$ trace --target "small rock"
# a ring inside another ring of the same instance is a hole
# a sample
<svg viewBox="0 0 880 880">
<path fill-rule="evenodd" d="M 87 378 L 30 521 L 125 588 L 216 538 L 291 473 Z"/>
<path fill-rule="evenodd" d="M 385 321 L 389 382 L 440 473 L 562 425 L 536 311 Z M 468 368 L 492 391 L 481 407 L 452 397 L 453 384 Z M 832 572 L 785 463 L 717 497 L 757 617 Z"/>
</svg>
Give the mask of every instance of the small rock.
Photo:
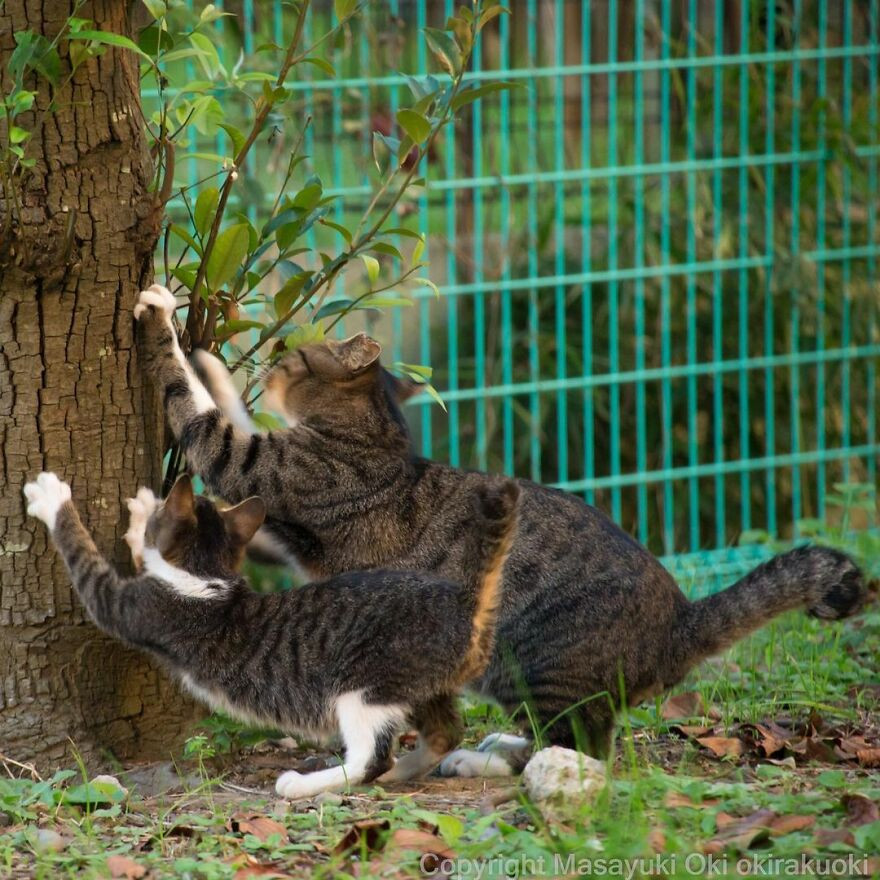
<svg viewBox="0 0 880 880">
<path fill-rule="evenodd" d="M 343 804 L 343 796 L 335 792 L 325 791 L 317 795 L 313 800 L 314 804 L 319 805 L 325 805 L 338 806 Z"/>
<path fill-rule="evenodd" d="M 8 827 L 12 825 L 13 823 L 12 817 L 7 812 L 0 811 L 0 828 Z"/>
<path fill-rule="evenodd" d="M 604 763 L 575 750 L 554 746 L 536 752 L 525 767 L 522 776 L 527 793 L 547 822 L 568 822 L 580 813 L 584 805 L 591 804 L 607 784 L 607 769 Z"/>
<path fill-rule="evenodd" d="M 67 845 L 67 841 L 57 832 L 50 829 L 39 829 L 37 832 L 34 845 L 37 852 L 61 852 Z"/>
<path fill-rule="evenodd" d="M 124 796 L 128 796 L 129 792 L 127 788 L 125 788 L 115 776 L 105 774 L 96 776 L 90 781 L 94 784 L 100 784 L 120 791 Z"/>
</svg>

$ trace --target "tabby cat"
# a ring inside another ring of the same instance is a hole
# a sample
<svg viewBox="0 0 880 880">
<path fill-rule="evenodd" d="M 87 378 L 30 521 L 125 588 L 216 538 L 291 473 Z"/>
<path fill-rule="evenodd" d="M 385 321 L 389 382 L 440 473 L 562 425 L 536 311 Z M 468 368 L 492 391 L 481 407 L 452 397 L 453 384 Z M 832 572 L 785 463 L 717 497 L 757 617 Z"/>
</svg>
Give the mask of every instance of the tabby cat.
<svg viewBox="0 0 880 880">
<path fill-rule="evenodd" d="M 454 702 L 458 688 L 483 672 L 491 655 L 503 565 L 511 546 L 516 525 L 517 487 L 508 480 L 484 485 L 472 494 L 465 539 L 472 577 L 458 585 L 435 575 L 396 571 L 353 572 L 284 593 L 255 594 L 237 572 L 246 544 L 264 519 L 263 502 L 250 497 L 231 509 L 219 510 L 207 498 L 194 496 L 189 477 L 180 477 L 163 503 L 144 488 L 129 503 L 131 522 L 126 538 L 140 575 L 122 579 L 98 551 L 72 503 L 70 487 L 48 472 L 25 486 L 29 514 L 43 520 L 66 564 L 75 589 L 95 623 L 114 637 L 156 655 L 194 695 L 215 709 L 251 723 L 317 735 L 339 731 L 346 751 L 343 765 L 304 775 L 291 770 L 278 777 L 276 789 L 282 797 L 299 798 L 378 778 L 396 780 L 418 775 L 459 743 L 461 727 Z M 392 740 L 407 722 L 419 730 L 421 747 L 392 764 Z"/>
<path fill-rule="evenodd" d="M 467 577 L 471 495 L 493 478 L 427 460 L 416 455 L 398 405 L 414 390 L 380 366 L 380 345 L 362 334 L 343 341 L 328 340 L 299 348 L 283 357 L 265 378 L 265 400 L 281 412 L 291 427 L 263 434 L 250 432 L 240 408 L 227 418 L 182 355 L 173 325 L 174 296 L 156 285 L 141 294 L 136 308 L 145 367 L 163 389 L 167 419 L 189 462 L 215 493 L 233 503 L 258 493 L 267 505 L 266 531 L 276 546 L 317 577 L 358 568 L 382 566 L 433 572 L 457 581 Z M 518 479 L 521 495 L 519 536 L 506 568 L 495 650 L 487 671 L 472 685 L 513 714 L 526 704 L 546 741 L 601 754 L 609 749 L 615 706 L 638 703 L 676 684 L 699 661 L 720 651 L 786 610 L 805 607 L 815 616 L 836 620 L 859 609 L 865 590 L 860 570 L 845 554 L 821 547 L 799 548 L 767 561 L 727 590 L 692 603 L 687 600 L 663 565 L 600 511 L 570 494 Z M 455 752 L 440 767 L 447 774 L 510 773 L 525 755 L 521 750 L 516 756 Z M 225 378 L 215 385 L 233 398 Z M 211 376 L 224 373 L 218 361 Z"/>
</svg>

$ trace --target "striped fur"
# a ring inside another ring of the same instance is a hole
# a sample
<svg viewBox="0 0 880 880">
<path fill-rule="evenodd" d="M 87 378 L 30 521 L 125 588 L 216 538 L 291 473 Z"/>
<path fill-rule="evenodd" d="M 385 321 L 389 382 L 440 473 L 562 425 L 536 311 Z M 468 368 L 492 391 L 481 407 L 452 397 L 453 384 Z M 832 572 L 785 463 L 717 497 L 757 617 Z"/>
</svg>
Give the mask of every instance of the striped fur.
<svg viewBox="0 0 880 880">
<path fill-rule="evenodd" d="M 726 593 L 692 605 L 663 566 L 603 513 L 572 495 L 520 479 L 520 529 L 505 571 L 494 652 L 487 671 L 473 684 L 513 714 L 527 704 L 549 742 L 602 754 L 609 746 L 615 709 L 623 702 L 636 703 L 679 682 L 692 666 L 788 608 L 805 607 L 828 619 L 856 612 L 865 593 L 861 573 L 849 557 L 824 548 L 810 548 L 782 556 Z M 474 581 L 474 521 L 470 512 L 473 493 L 496 478 L 449 467 L 414 455 L 398 403 L 408 392 L 379 365 L 376 344 L 364 337 L 312 344 L 287 355 L 270 371 L 265 383 L 283 416 L 297 427 L 265 434 L 240 432 L 219 410 L 198 413 L 200 395 L 188 383 L 171 335 L 159 315 L 145 314 L 141 320 L 146 361 L 156 381 L 165 389 L 167 417 L 191 464 L 217 494 L 232 502 L 258 493 L 268 506 L 267 530 L 307 569 L 322 576 L 356 568 L 388 566 L 436 573 L 467 584 Z"/>
<path fill-rule="evenodd" d="M 278 778 L 277 792 L 286 797 L 302 797 L 372 779 L 391 768 L 393 739 L 409 718 L 439 751 L 435 763 L 457 745 L 461 727 L 453 698 L 468 677 L 485 669 L 493 635 L 498 586 L 516 528 L 518 491 L 509 480 L 478 493 L 471 512 L 481 537 L 475 590 L 436 576 L 400 571 L 354 572 L 284 593 L 256 594 L 229 565 L 260 524 L 250 504 L 221 512 L 207 499 L 194 496 L 188 478 L 181 478 L 164 502 L 152 503 L 143 491 L 130 504 L 132 523 L 127 538 L 132 549 L 141 552 L 144 572 L 130 579 L 121 578 L 97 550 L 71 501 L 70 489 L 53 474 L 42 474 L 25 488 L 30 512 L 50 526 L 52 538 L 68 568 L 75 589 L 93 621 L 112 636 L 158 656 L 192 694 L 212 707 L 245 721 L 315 736 L 340 731 L 347 752 L 342 776 L 337 769 L 307 776 L 289 772 Z"/>
</svg>

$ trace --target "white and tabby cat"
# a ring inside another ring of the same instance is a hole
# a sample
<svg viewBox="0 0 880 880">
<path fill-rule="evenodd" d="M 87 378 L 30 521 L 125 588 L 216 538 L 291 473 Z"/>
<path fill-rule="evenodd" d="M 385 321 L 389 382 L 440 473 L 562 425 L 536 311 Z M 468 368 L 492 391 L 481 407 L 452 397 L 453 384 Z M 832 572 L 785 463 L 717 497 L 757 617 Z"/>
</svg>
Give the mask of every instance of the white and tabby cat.
<svg viewBox="0 0 880 880">
<path fill-rule="evenodd" d="M 397 571 L 353 572 L 284 593 L 257 594 L 237 572 L 247 543 L 264 519 L 264 503 L 255 497 L 222 511 L 206 498 L 194 495 L 189 478 L 181 476 L 163 503 L 144 488 L 129 503 L 132 521 L 126 537 L 140 575 L 122 579 L 98 551 L 72 503 L 70 486 L 48 472 L 25 486 L 29 513 L 45 522 L 70 572 L 73 585 L 94 622 L 109 634 L 157 656 L 195 696 L 214 708 L 245 721 L 311 735 L 341 734 L 346 753 L 343 765 L 305 775 L 292 771 L 280 775 L 275 789 L 284 797 L 301 798 L 382 777 L 389 780 L 411 778 L 435 766 L 460 740 L 460 723 L 455 703 L 458 688 L 484 671 L 492 651 L 503 569 L 516 530 L 518 491 L 513 482 L 501 480 L 473 496 L 474 579 L 461 585 L 432 575 Z M 420 747 L 393 764 L 393 739 L 408 721 L 420 731 Z"/>
</svg>

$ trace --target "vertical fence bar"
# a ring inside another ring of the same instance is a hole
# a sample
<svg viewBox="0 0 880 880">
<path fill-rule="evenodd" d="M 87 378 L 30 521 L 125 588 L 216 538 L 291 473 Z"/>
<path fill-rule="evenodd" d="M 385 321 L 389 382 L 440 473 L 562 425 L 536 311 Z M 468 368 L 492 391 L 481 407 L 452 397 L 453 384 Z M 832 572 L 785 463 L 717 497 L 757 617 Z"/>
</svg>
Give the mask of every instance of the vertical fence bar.
<svg viewBox="0 0 880 880">
<path fill-rule="evenodd" d="M 583 392 L 584 478 L 590 481 L 595 475 L 595 434 L 593 389 L 585 388 Z M 591 98 L 592 80 L 589 74 L 581 76 L 581 164 L 584 169 L 591 167 L 592 111 L 592 102 Z M 592 284 L 588 281 L 583 285 L 582 298 L 582 354 L 584 375 L 593 375 L 593 337 Z M 585 274 L 591 272 L 592 220 L 592 196 L 591 183 L 584 177 L 581 184 L 582 270 Z M 591 62 L 591 8 L 587 7 L 582 13 L 582 41 L 581 45 L 582 63 L 586 66 Z M 595 490 L 588 484 L 584 499 L 591 504 L 595 501 Z"/>
<path fill-rule="evenodd" d="M 446 299 L 447 309 L 447 353 L 448 387 L 451 392 L 459 389 L 458 297 L 450 297 Z M 454 189 L 445 190 L 444 203 L 446 226 L 446 248 L 447 282 L 454 285 L 458 280 L 456 252 L 457 248 L 456 199 Z M 460 448 L 460 409 L 458 400 L 453 398 L 448 405 L 449 423 L 449 463 L 456 467 L 461 463 Z M 457 148 L 455 126 L 451 125 L 446 127 L 445 160 L 445 176 L 450 180 L 456 177 L 456 163 L 455 158 Z M 452 13 L 452 0 L 445 0 L 445 16 Z"/>
<path fill-rule="evenodd" d="M 818 36 L 821 55 L 818 60 L 817 81 L 817 93 L 819 101 L 819 110 L 817 122 L 817 146 L 821 157 L 818 162 L 816 187 L 817 249 L 823 251 L 826 245 L 826 163 L 824 158 L 826 149 L 826 119 L 825 102 L 827 98 L 827 77 L 825 51 L 827 47 L 827 5 L 820 2 L 818 6 Z M 825 422 L 827 409 L 826 394 L 826 373 L 824 364 L 820 362 L 816 367 L 816 449 L 824 451 L 826 441 Z M 820 351 L 825 349 L 826 287 L 825 262 L 821 260 L 816 262 L 817 312 L 817 331 L 816 348 Z M 817 464 L 816 500 L 818 517 L 824 517 L 826 488 L 826 464 L 820 460 Z"/>
<path fill-rule="evenodd" d="M 661 386 L 662 455 L 663 469 L 668 473 L 673 464 L 672 383 L 665 373 Z M 671 98 L 669 65 L 664 64 L 661 73 L 661 162 L 665 167 L 669 165 L 671 149 L 670 103 Z M 671 365 L 671 278 L 665 272 L 661 279 L 661 364 L 665 369 Z M 660 209 L 661 249 L 661 265 L 665 267 L 671 263 L 671 223 L 667 221 L 670 216 L 671 186 L 670 174 L 667 170 L 661 177 L 661 205 Z M 663 553 L 670 556 L 675 549 L 674 494 L 674 481 L 667 477 L 663 483 Z M 661 57 L 664 62 L 671 58 L 671 0 L 662 0 L 662 34 Z"/>
<path fill-rule="evenodd" d="M 562 283 L 555 286 L 554 297 L 555 321 L 556 379 L 564 380 L 566 375 L 567 340 L 566 335 L 566 289 Z M 557 478 L 560 483 L 568 480 L 568 450 L 567 395 L 565 389 L 561 388 L 556 393 L 557 467 Z M 560 72 L 554 79 L 554 167 L 557 172 L 564 170 L 565 107 L 564 102 L 565 78 Z M 565 193 L 561 181 L 554 182 L 554 235 L 556 246 L 554 267 L 557 278 L 565 274 Z M 554 27 L 554 64 L 558 72 L 564 66 L 563 36 L 566 3 L 558 3 L 553 11 Z"/>
<path fill-rule="evenodd" d="M 878 115 L 878 93 L 880 89 L 880 78 L 878 74 L 878 54 L 872 53 L 869 59 L 869 91 L 872 99 L 869 103 L 869 120 L 870 142 L 874 148 L 880 141 L 880 129 Z M 873 245 L 877 240 L 877 202 L 880 195 L 878 188 L 878 159 L 876 153 L 868 161 L 868 185 L 869 191 L 867 224 L 868 228 L 868 244 Z M 867 365 L 867 442 L 873 447 L 877 441 L 876 421 L 877 403 L 877 382 L 876 359 L 869 357 Z M 876 0 L 871 0 L 869 16 L 869 45 L 876 46 L 880 41 L 880 3 Z M 872 345 L 875 341 L 877 307 L 873 306 L 869 311 L 868 340 Z M 868 275 L 871 289 L 876 289 L 877 271 L 877 260 L 872 254 L 868 261 Z M 868 479 L 876 486 L 877 472 L 877 456 L 869 454 L 867 465 Z"/>
<path fill-rule="evenodd" d="M 687 276 L 686 306 L 687 366 L 693 368 L 697 361 L 696 322 L 697 295 L 695 270 L 691 267 Z M 691 368 L 687 378 L 687 408 L 688 460 L 690 467 L 695 468 L 698 463 L 697 407 L 697 388 L 696 375 Z M 688 121 L 687 144 L 687 158 L 690 163 L 696 162 L 696 135 L 697 73 L 695 64 L 688 65 L 687 84 L 687 113 Z M 698 222 L 696 206 L 696 174 L 690 167 L 687 173 L 687 213 L 688 217 L 687 250 L 688 263 L 692 266 L 696 259 L 696 227 Z M 700 516 L 698 479 L 693 476 L 688 479 L 688 496 L 689 546 L 692 552 L 700 548 Z M 697 0 L 688 0 L 688 29 L 687 48 L 688 58 L 692 63 L 697 57 Z"/>
<path fill-rule="evenodd" d="M 529 292 L 528 321 L 529 378 L 533 388 L 529 395 L 529 455 L 531 480 L 541 480 L 540 397 L 534 386 L 540 379 L 540 368 L 538 344 L 539 328 L 538 291 L 532 287 Z M 536 278 L 538 271 L 537 253 L 538 249 L 538 208 L 536 184 L 531 180 L 527 185 L 527 222 L 528 270 L 530 278 Z M 537 108 L 538 91 L 540 80 L 536 78 L 529 87 L 527 109 L 528 146 L 527 167 L 530 174 L 537 173 L 538 131 Z M 527 0 L 527 56 L 530 69 L 537 67 L 537 36 L 538 26 L 536 0 Z"/>
<path fill-rule="evenodd" d="M 769 357 L 774 353 L 774 305 L 773 298 L 774 218 L 775 204 L 774 193 L 775 181 L 774 166 L 769 162 L 765 165 L 764 176 L 765 278 L 764 301 L 764 354 Z M 765 157 L 775 153 L 775 68 L 772 61 L 767 61 L 765 73 Z M 765 443 L 765 455 L 771 463 L 775 453 L 775 401 L 773 368 L 768 366 L 764 374 L 765 395 L 764 399 Z M 766 528 L 771 535 L 775 535 L 777 527 L 776 508 L 776 467 L 769 463 L 765 475 L 765 490 Z M 766 0 L 766 53 L 773 53 L 775 46 L 775 0 Z"/>
<path fill-rule="evenodd" d="M 800 254 L 800 161 L 795 157 L 791 167 L 790 211 L 791 215 L 790 250 L 792 264 L 797 267 Z M 801 450 L 800 411 L 800 367 L 795 363 L 789 368 L 790 386 L 790 448 L 793 455 L 799 454 Z M 801 149 L 800 114 L 801 92 L 801 63 L 796 53 L 792 56 L 791 135 L 791 152 L 796 155 Z M 790 352 L 795 355 L 799 352 L 800 320 L 800 289 L 796 270 L 790 288 Z M 801 471 L 799 465 L 793 464 L 792 469 L 792 522 L 796 523 L 801 517 Z M 802 36 L 802 0 L 794 0 L 793 21 L 794 39 L 799 50 Z"/>
<path fill-rule="evenodd" d="M 508 285 L 511 275 L 511 203 L 509 186 L 503 185 L 500 192 L 501 254 L 502 265 L 501 316 L 502 382 L 509 385 L 513 380 L 513 346 L 512 293 Z M 508 134 L 511 130 L 510 94 L 505 90 L 500 93 L 499 116 L 499 163 L 502 177 L 510 173 L 510 139 Z M 503 400 L 502 411 L 503 471 L 510 476 L 514 471 L 514 421 L 513 398 L 508 395 Z M 500 40 L 499 62 L 502 72 L 510 67 L 510 16 L 501 15 L 499 24 Z"/>
<path fill-rule="evenodd" d="M 473 238 L 471 250 L 473 259 L 475 290 L 473 294 L 474 308 L 474 347 L 475 368 L 474 387 L 479 390 L 485 389 L 486 380 L 486 332 L 484 270 L 484 239 L 483 226 L 484 210 L 482 186 L 475 186 L 473 190 Z M 479 393 L 476 399 L 475 424 L 477 463 L 480 470 L 486 470 L 488 465 L 486 430 L 486 400 L 484 394 Z M 480 100 L 471 105 L 473 114 L 472 149 L 473 175 L 477 178 L 482 177 L 483 170 L 482 135 L 483 105 Z M 479 41 L 473 53 L 473 70 L 478 72 L 482 69 L 480 45 Z"/>
<path fill-rule="evenodd" d="M 613 173 L 608 179 L 608 267 L 610 278 L 608 284 L 608 332 L 609 372 L 615 373 L 619 372 L 619 283 L 617 278 L 618 260 L 617 248 L 618 228 L 618 178 Z M 615 167 L 618 161 L 617 144 L 617 74 L 614 68 L 617 58 L 618 20 L 618 0 L 609 0 L 608 43 L 609 72 L 608 77 L 608 167 Z M 621 466 L 620 433 L 621 429 L 620 412 L 620 385 L 616 381 L 610 388 L 610 476 L 615 477 L 620 474 Z M 615 485 L 611 490 L 612 516 L 618 524 L 622 518 L 622 500 L 620 488 Z"/>
<path fill-rule="evenodd" d="M 716 64 L 713 70 L 713 155 L 716 160 L 712 183 L 713 221 L 713 259 L 720 259 L 724 224 L 722 196 L 722 173 L 717 161 L 723 156 L 723 70 Z M 715 511 L 715 546 L 722 547 L 726 544 L 725 499 L 725 479 L 720 467 L 724 459 L 723 391 L 723 376 L 716 370 L 713 376 L 713 455 L 717 470 L 714 477 Z M 712 350 L 716 360 L 723 360 L 723 292 L 721 271 L 717 269 L 713 272 L 712 295 Z M 714 23 L 714 51 L 717 58 L 723 54 L 723 3 L 716 1 Z"/>
<path fill-rule="evenodd" d="M 431 355 L 431 335 L 432 331 L 431 308 L 427 303 L 420 304 L 420 364 L 427 365 L 433 363 Z M 427 46 L 422 32 L 426 24 L 426 0 L 418 0 L 416 17 L 417 29 L 416 44 L 417 48 L 416 69 L 420 75 L 426 74 L 427 66 Z M 434 455 L 434 441 L 432 425 L 432 406 L 422 406 L 421 414 L 422 455 L 429 458 Z M 425 241 L 424 259 L 431 263 L 432 258 L 431 254 L 429 230 L 429 198 L 424 192 L 419 198 L 418 227 Z M 423 160 L 423 167 L 427 173 L 428 158 Z"/>
<path fill-rule="evenodd" d="M 744 365 L 749 356 L 749 279 L 745 263 L 749 255 L 749 185 L 745 161 L 749 153 L 749 72 L 747 63 L 743 62 L 739 68 L 739 164 L 738 175 L 739 203 L 738 255 L 741 264 L 738 273 L 738 310 L 739 338 L 738 353 L 741 363 L 738 375 L 739 421 L 740 426 L 739 453 L 741 458 L 748 459 L 750 452 L 749 431 L 750 423 L 749 388 L 749 371 Z M 740 526 L 742 530 L 751 529 L 750 473 L 743 471 L 740 475 Z M 740 53 L 743 57 L 749 54 L 749 2 L 740 2 Z"/>
<path fill-rule="evenodd" d="M 842 364 L 842 387 L 841 394 L 842 428 L 841 446 L 848 449 L 851 445 L 851 359 L 847 355 Z M 842 262 L 842 329 L 841 346 L 846 349 L 851 343 L 851 308 L 852 302 L 851 279 L 851 258 L 847 255 Z M 851 243 L 851 195 L 852 183 L 851 160 L 849 156 L 844 156 L 842 173 L 843 181 L 843 200 L 842 245 L 844 252 L 848 254 Z M 843 95 L 842 110 L 844 130 L 849 131 L 852 125 L 852 57 L 846 54 L 843 61 Z M 852 0 L 843 0 L 843 44 L 847 47 L 852 47 Z M 842 461 L 842 474 L 844 482 L 850 479 L 850 459 L 848 455 Z"/>
<path fill-rule="evenodd" d="M 641 374 L 645 368 L 645 280 L 640 274 L 635 283 L 635 370 Z M 634 161 L 637 166 L 644 165 L 644 88 L 642 71 L 638 67 L 634 74 Z M 636 385 L 636 457 L 638 471 L 643 472 L 647 469 L 646 422 L 646 400 L 644 380 L 640 379 Z M 634 182 L 634 197 L 635 229 L 634 254 L 636 268 L 644 268 L 644 175 L 639 173 Z M 637 515 L 639 540 L 643 543 L 648 542 L 647 486 L 642 481 L 637 488 Z M 635 62 L 640 65 L 644 58 L 645 0 L 637 0 L 635 15 Z"/>
</svg>

